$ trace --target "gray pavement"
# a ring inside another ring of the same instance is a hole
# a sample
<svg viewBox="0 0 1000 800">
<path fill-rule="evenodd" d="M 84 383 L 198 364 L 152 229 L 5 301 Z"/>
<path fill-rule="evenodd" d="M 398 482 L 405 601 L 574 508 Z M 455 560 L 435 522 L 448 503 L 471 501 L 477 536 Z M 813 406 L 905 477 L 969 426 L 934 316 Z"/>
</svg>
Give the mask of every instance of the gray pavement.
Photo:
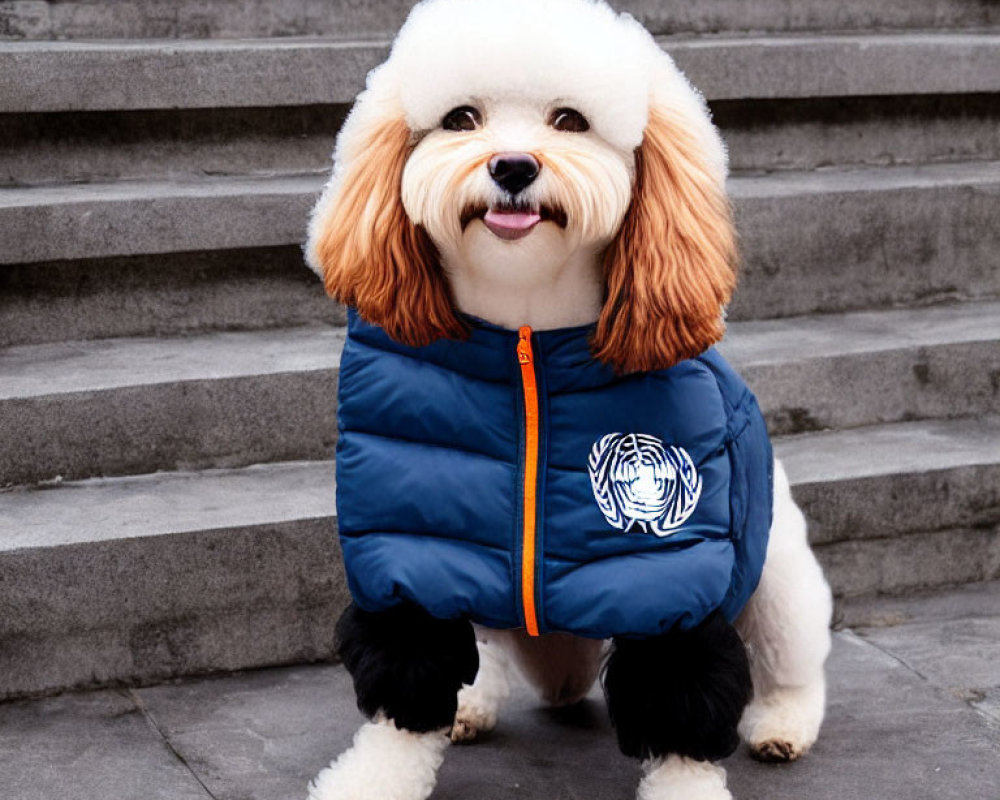
<svg viewBox="0 0 1000 800">
<path fill-rule="evenodd" d="M 105 800 L 213 798 L 217 800 L 273 800 L 304 797 L 306 782 L 347 745 L 362 719 L 355 708 L 348 675 L 336 665 L 307 665 L 248 672 L 137 689 L 104 690 L 0 705 L 0 796 L 8 800 Z M 805 759 L 790 766 L 752 762 L 743 748 L 727 761 L 731 787 L 738 800 L 870 800 L 875 797 L 914 800 L 999 800 L 1000 784 L 1000 581 L 904 599 L 854 601 L 842 610 L 859 626 L 837 632 L 828 670 L 830 681 L 828 716 L 819 742 Z M 477 745 L 452 748 L 442 769 L 435 800 L 522 798 L 557 800 L 630 798 L 639 774 L 636 765 L 618 754 L 598 691 L 574 709 L 544 710 L 522 687 L 491 736 Z"/>
</svg>

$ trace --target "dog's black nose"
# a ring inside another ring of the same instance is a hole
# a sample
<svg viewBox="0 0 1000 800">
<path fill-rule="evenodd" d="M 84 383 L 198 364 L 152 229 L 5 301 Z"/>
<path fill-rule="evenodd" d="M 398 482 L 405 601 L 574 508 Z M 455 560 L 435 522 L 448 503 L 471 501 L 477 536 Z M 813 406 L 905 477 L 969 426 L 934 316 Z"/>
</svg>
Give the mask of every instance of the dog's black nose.
<svg viewBox="0 0 1000 800">
<path fill-rule="evenodd" d="M 498 185 L 510 194 L 516 194 L 532 183 L 539 173 L 540 163 L 529 153 L 501 153 L 492 157 L 489 163 L 489 171 L 492 178 Z"/>
</svg>

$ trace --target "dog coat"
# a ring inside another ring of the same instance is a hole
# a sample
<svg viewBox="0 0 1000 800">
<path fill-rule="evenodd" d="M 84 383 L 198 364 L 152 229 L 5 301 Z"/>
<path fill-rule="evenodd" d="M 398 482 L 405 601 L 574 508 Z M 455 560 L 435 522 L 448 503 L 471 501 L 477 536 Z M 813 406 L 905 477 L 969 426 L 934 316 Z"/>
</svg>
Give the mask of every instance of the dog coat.
<svg viewBox="0 0 1000 800">
<path fill-rule="evenodd" d="M 526 627 L 531 634 L 559 631 L 590 637 L 644 637 L 696 625 L 717 607 L 731 620 L 741 611 L 760 578 L 771 520 L 773 460 L 765 425 L 753 394 L 714 348 L 665 370 L 621 376 L 590 356 L 590 326 L 539 332 L 506 330 L 471 318 L 468 340 L 440 340 L 420 349 L 401 345 L 351 311 L 340 370 L 336 472 L 339 533 L 350 591 L 360 608 L 376 612 L 410 600 L 438 618 L 466 617 L 492 628 Z"/>
</svg>

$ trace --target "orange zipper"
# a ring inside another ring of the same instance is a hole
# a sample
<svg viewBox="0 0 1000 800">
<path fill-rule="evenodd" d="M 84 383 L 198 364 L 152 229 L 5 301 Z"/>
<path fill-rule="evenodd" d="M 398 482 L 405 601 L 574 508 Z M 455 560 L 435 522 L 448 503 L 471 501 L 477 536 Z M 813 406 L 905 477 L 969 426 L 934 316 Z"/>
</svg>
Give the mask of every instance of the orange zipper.
<svg viewBox="0 0 1000 800">
<path fill-rule="evenodd" d="M 535 598 L 536 501 L 539 437 L 539 405 L 531 342 L 532 329 L 528 326 L 519 328 L 519 339 L 517 345 L 517 356 L 521 371 L 524 406 L 525 439 L 523 481 L 523 513 L 521 582 L 523 612 L 527 631 L 530 636 L 539 636 Z"/>
</svg>

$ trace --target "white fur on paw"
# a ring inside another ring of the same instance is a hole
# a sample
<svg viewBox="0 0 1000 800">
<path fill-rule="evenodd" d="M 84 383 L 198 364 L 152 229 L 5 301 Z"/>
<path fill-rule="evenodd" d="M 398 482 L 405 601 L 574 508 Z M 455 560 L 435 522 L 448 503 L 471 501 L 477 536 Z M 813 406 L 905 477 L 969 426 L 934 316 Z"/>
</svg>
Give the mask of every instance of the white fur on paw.
<svg viewBox="0 0 1000 800">
<path fill-rule="evenodd" d="M 398 730 L 391 721 L 381 720 L 363 725 L 355 736 L 353 745 L 328 767 L 320 772 L 309 787 L 308 800 L 426 800 L 434 789 L 437 772 L 449 739 L 441 732 L 421 734 Z"/>
<path fill-rule="evenodd" d="M 463 686 L 458 695 L 458 707 L 450 737 L 453 743 L 471 743 L 481 734 L 492 730 L 496 725 L 500 707 L 510 694 L 510 684 L 508 678 L 508 661 L 501 645 L 481 641 L 479 645 L 480 669 L 472 686 Z"/>
<path fill-rule="evenodd" d="M 474 690 L 470 690 L 468 695 L 463 699 L 463 694 L 472 687 L 466 687 L 459 693 L 459 705 L 450 737 L 453 743 L 469 743 L 473 741 L 482 733 L 490 731 L 495 727 L 497 720 L 497 709 L 495 705 L 477 702 L 482 698 L 477 697 Z"/>
<path fill-rule="evenodd" d="M 746 708 L 740 727 L 741 733 L 748 743 L 752 755 L 761 760 L 773 762 L 786 762 L 795 760 L 805 754 L 816 741 L 824 713 L 825 693 L 822 678 L 814 684 L 806 687 L 778 687 Z"/>
<path fill-rule="evenodd" d="M 665 759 L 648 762 L 644 767 L 646 774 L 639 785 L 637 795 L 638 800 L 732 800 L 732 796 L 726 787 L 726 774 L 723 768 L 709 762 L 702 762 L 671 754 Z"/>
</svg>

